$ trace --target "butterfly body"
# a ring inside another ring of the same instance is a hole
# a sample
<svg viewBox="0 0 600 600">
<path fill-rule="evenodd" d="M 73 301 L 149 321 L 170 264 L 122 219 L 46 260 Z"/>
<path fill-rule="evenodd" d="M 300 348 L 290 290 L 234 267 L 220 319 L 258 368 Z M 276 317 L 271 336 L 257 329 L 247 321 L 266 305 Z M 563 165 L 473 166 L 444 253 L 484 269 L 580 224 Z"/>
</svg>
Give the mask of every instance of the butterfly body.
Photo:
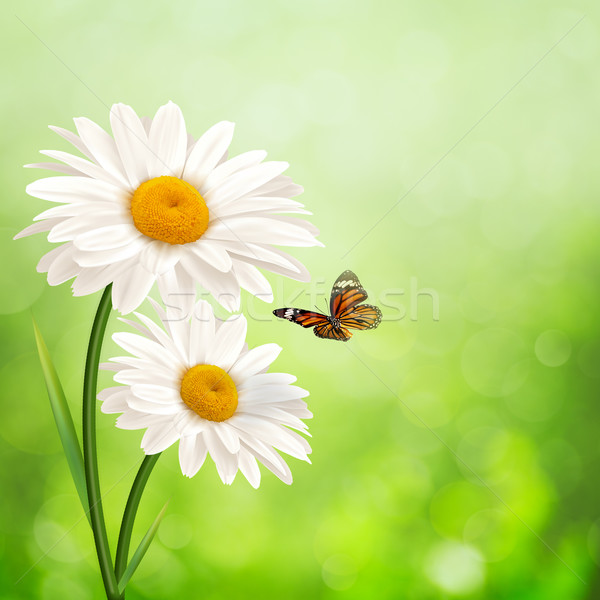
<svg viewBox="0 0 600 600">
<path fill-rule="evenodd" d="M 368 296 L 357 277 L 352 271 L 346 270 L 338 277 L 332 288 L 330 303 L 331 316 L 317 312 L 294 308 L 283 308 L 272 311 L 274 315 L 300 325 L 305 328 L 314 327 L 314 332 L 317 337 L 342 341 L 348 341 L 352 336 L 349 328 L 361 330 L 372 329 L 377 327 L 381 321 L 382 315 L 380 309 L 374 305 L 361 304 Z"/>
</svg>

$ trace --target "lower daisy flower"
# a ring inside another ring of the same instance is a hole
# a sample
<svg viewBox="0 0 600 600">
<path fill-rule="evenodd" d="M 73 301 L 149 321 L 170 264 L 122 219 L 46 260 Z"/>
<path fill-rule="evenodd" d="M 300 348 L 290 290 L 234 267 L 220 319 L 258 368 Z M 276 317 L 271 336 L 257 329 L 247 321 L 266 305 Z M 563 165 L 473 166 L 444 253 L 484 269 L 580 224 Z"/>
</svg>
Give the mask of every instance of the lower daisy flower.
<svg viewBox="0 0 600 600">
<path fill-rule="evenodd" d="M 297 379 L 290 374 L 266 372 L 282 349 L 272 342 L 249 350 L 246 343 L 247 320 L 241 315 L 235 315 L 223 322 L 216 320 L 211 305 L 201 299 L 196 305 L 190 321 L 172 321 L 158 304 L 150 299 L 165 329 L 143 314 L 135 313 L 140 323 L 121 318 L 140 333 L 115 333 L 113 340 L 132 355 L 113 359 L 101 367 L 115 371 L 114 380 L 122 385 L 105 389 L 98 396 L 104 413 L 123 413 L 115 422 L 121 429 L 146 429 L 141 445 L 146 454 L 157 454 L 179 440 L 179 459 L 183 474 L 189 477 L 196 475 L 209 453 L 223 482 L 231 485 L 239 469 L 255 489 L 259 486 L 261 476 L 257 460 L 288 485 L 292 483 L 292 473 L 277 450 L 309 463 L 310 444 L 297 431 L 309 435 L 304 420 L 313 416 L 302 399 L 308 395 L 307 391 L 293 384 Z"/>
</svg>

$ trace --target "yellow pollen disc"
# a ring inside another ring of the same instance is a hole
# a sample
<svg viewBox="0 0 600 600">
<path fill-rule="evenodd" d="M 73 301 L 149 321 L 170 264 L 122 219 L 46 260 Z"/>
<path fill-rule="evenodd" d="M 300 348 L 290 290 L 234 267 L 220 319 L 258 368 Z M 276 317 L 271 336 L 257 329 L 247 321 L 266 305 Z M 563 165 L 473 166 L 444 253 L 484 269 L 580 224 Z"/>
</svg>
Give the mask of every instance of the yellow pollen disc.
<svg viewBox="0 0 600 600">
<path fill-rule="evenodd" d="M 207 229 L 209 220 L 209 213 L 204 199 L 195 188 L 183 180 L 170 176 L 161 176 L 142 183 L 134 192 L 131 204 L 131 212 L 135 226 L 143 234 L 151 238 L 172 244 L 185 244 L 198 240 Z"/>
<path fill-rule="evenodd" d="M 191 368 L 185 373 L 181 385 L 181 397 L 185 404 L 204 419 L 217 422 L 225 421 L 233 415 L 238 405 L 238 396 L 236 387 L 232 379 L 224 370 L 217 366 L 200 364 Z"/>
</svg>

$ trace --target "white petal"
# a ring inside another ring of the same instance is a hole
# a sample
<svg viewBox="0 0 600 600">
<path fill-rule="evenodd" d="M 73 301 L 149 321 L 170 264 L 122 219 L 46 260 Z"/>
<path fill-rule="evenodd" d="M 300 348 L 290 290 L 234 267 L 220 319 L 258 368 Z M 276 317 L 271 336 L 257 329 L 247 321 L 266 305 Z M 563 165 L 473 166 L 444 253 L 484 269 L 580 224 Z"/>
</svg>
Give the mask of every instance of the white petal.
<svg viewBox="0 0 600 600">
<path fill-rule="evenodd" d="M 208 240 L 199 239 L 198 241 L 186 245 L 185 248 L 193 253 L 205 262 L 209 264 L 216 269 L 223 272 L 227 272 L 231 270 L 232 266 L 232 262 L 230 257 L 224 247 L 215 244 Z"/>
<path fill-rule="evenodd" d="M 179 266 L 187 272 L 191 280 L 199 282 L 204 288 L 206 288 L 217 301 L 228 310 L 232 312 L 239 309 L 240 297 L 240 287 L 233 273 L 224 273 L 214 268 L 199 258 L 189 254 L 182 256 Z"/>
<path fill-rule="evenodd" d="M 106 226 L 79 234 L 74 240 L 75 246 L 81 250 L 95 251 L 100 250 L 106 250 L 121 247 L 133 242 L 142 235 L 132 224 L 121 223 L 116 225 Z"/>
<path fill-rule="evenodd" d="M 269 343 L 257 347 L 250 350 L 245 354 L 239 358 L 229 371 L 230 376 L 236 381 L 242 381 L 246 378 L 261 372 L 271 364 L 277 357 L 283 348 L 273 343 Z"/>
<path fill-rule="evenodd" d="M 304 189 L 302 186 L 294 183 L 291 177 L 283 175 L 279 175 L 270 181 L 261 186 L 254 191 L 254 195 L 258 195 L 263 196 L 272 195 L 289 198 L 294 197 L 303 193 Z"/>
<path fill-rule="evenodd" d="M 248 292 L 264 301 L 269 303 L 273 301 L 273 294 L 271 286 L 266 278 L 260 273 L 256 267 L 242 261 L 236 260 L 234 263 L 233 271 L 241 287 L 247 290 Z"/>
<path fill-rule="evenodd" d="M 159 415 L 152 415 L 136 412 L 138 411 L 130 410 L 117 418 L 116 424 L 118 428 L 131 430 L 144 428 L 153 425 L 160 425 L 167 422 L 172 418 Z"/>
<path fill-rule="evenodd" d="M 86 144 L 75 134 L 63 128 L 54 126 L 49 126 L 50 129 L 71 143 L 75 147 L 85 156 L 93 160 L 93 155 L 86 146 Z"/>
<path fill-rule="evenodd" d="M 63 218 L 55 218 L 33 223 L 33 224 L 27 227 L 13 237 L 14 241 L 15 240 L 42 232 L 48 231 L 63 221 Z"/>
<path fill-rule="evenodd" d="M 250 389 L 255 387 L 259 387 L 271 385 L 287 385 L 292 384 L 298 379 L 294 376 L 286 373 L 280 373 L 271 372 L 267 373 L 261 373 L 250 377 L 244 380 L 241 384 L 237 386 L 238 391 L 245 389 Z"/>
<path fill-rule="evenodd" d="M 204 364 L 214 344 L 215 330 L 215 322 L 213 310 L 208 302 L 201 300 L 195 306 L 193 315 L 191 320 L 190 331 L 189 357 L 190 365 Z"/>
<path fill-rule="evenodd" d="M 102 227 L 110 227 L 121 224 L 127 224 L 126 216 L 118 209 L 107 206 L 106 210 L 65 219 L 54 227 L 48 237 L 49 242 L 59 242 L 70 241 L 83 234 Z"/>
<path fill-rule="evenodd" d="M 239 469 L 254 489 L 258 488 L 260 484 L 261 476 L 259 468 L 256 460 L 249 450 L 242 446 L 238 454 Z"/>
<path fill-rule="evenodd" d="M 150 362 L 157 362 L 170 370 L 177 359 L 165 348 L 160 344 L 137 334 L 126 332 L 120 332 L 113 334 L 112 339 L 127 352 Z"/>
<path fill-rule="evenodd" d="M 105 181 L 118 187 L 125 185 L 125 183 L 103 168 L 92 162 L 68 153 L 60 151 L 40 151 L 40 153 L 56 160 L 60 160 L 88 177 Z"/>
<path fill-rule="evenodd" d="M 88 202 L 82 202 L 62 204 L 55 205 L 39 214 L 34 219 L 34 221 L 57 217 L 65 218 L 93 214 L 99 211 L 109 210 L 125 212 L 123 207 L 117 203 L 111 203 L 103 201 L 90 201 Z"/>
<path fill-rule="evenodd" d="M 126 174 L 133 189 L 137 189 L 141 183 L 147 180 L 149 176 L 147 166 L 150 155 L 148 138 L 140 119 L 131 107 L 123 104 L 116 104 L 111 108 L 110 121 L 117 148 Z"/>
<path fill-rule="evenodd" d="M 146 370 L 135 368 L 124 368 L 114 375 L 114 381 L 125 385 L 146 384 L 150 380 L 155 384 L 167 387 L 173 385 L 173 375 L 167 376 L 164 371 L 155 368 L 151 373 L 147 372 Z"/>
<path fill-rule="evenodd" d="M 303 208 L 304 205 L 299 202 L 283 198 L 273 197 L 267 197 L 247 196 L 229 203 L 224 206 L 216 206 L 210 213 L 218 218 L 250 213 L 257 214 L 285 213 L 286 212 L 298 214 L 312 214 Z"/>
<path fill-rule="evenodd" d="M 240 448 L 240 444 L 239 437 L 234 429 L 225 422 L 217 424 L 213 429 L 226 449 L 231 453 L 234 454 L 238 452 Z"/>
<path fill-rule="evenodd" d="M 179 260 L 183 250 L 180 245 L 174 245 L 155 240 L 148 243 L 140 255 L 140 261 L 145 268 L 156 275 L 160 275 L 173 268 Z"/>
<path fill-rule="evenodd" d="M 273 262 L 254 259 L 244 256 L 238 256 L 232 255 L 232 258 L 238 258 L 254 265 L 274 273 L 280 274 L 292 279 L 299 281 L 306 282 L 310 281 L 310 273 L 302 263 L 288 254 L 275 248 L 271 248 L 271 251 L 279 255 L 281 259 L 289 262 L 292 266 L 288 268 Z"/>
<path fill-rule="evenodd" d="M 289 164 L 282 161 L 269 161 L 237 172 L 226 179 L 220 184 L 214 187 L 204 195 L 207 204 L 223 205 L 245 195 L 250 193 L 257 188 L 278 175 L 283 171 L 288 168 Z"/>
<path fill-rule="evenodd" d="M 182 411 L 182 407 L 179 405 L 174 403 L 168 404 L 161 404 L 140 398 L 132 394 L 127 399 L 128 406 L 132 409 L 144 413 L 154 415 L 176 415 Z"/>
<path fill-rule="evenodd" d="M 201 436 L 195 435 L 189 435 L 181 438 L 179 444 L 179 457 L 182 473 L 188 477 L 194 476 L 202 466 L 207 455 L 207 451 L 206 446 Z"/>
<path fill-rule="evenodd" d="M 182 407 L 182 401 L 179 392 L 170 387 L 167 387 L 148 383 L 146 384 L 137 384 L 130 387 L 131 391 L 136 397 L 153 403 L 165 405 L 171 405 L 176 404 L 180 410 Z"/>
<path fill-rule="evenodd" d="M 145 453 L 150 455 L 158 453 L 163 451 L 174 443 L 179 439 L 179 435 L 176 429 L 172 425 L 170 428 L 164 427 L 156 427 L 156 426 L 148 429 L 143 437 L 141 445 Z"/>
<path fill-rule="evenodd" d="M 148 136 L 151 154 L 148 163 L 148 173 L 150 177 L 155 177 L 166 175 L 180 178 L 183 170 L 187 149 L 187 136 L 184 119 L 180 109 L 174 102 L 170 102 L 159 108 L 152 122 Z"/>
<path fill-rule="evenodd" d="M 127 399 L 130 393 L 128 388 L 124 388 L 120 386 L 120 391 L 109 396 L 104 399 L 101 407 L 101 411 L 106 414 L 121 413 L 126 412 L 128 409 Z"/>
<path fill-rule="evenodd" d="M 173 356 L 179 358 L 178 366 L 182 367 L 182 368 L 188 364 L 188 352 L 181 352 L 181 349 L 165 331 L 149 318 L 142 314 L 135 312 L 135 316 L 144 324 L 151 338 L 155 340 L 169 351 Z"/>
<path fill-rule="evenodd" d="M 256 150 L 243 153 L 235 157 L 220 164 L 210 173 L 199 191 L 204 194 L 224 181 L 225 179 L 238 171 L 257 165 L 266 157 L 267 153 L 261 150 Z"/>
<path fill-rule="evenodd" d="M 300 460 L 308 461 L 306 448 L 306 444 L 299 443 L 299 440 L 290 435 L 292 433 L 283 427 L 267 421 L 263 418 L 247 414 L 237 413 L 228 421 L 236 430 L 244 432 L 249 436 L 253 436 L 274 447 Z"/>
<path fill-rule="evenodd" d="M 100 290 L 113 281 L 120 271 L 120 265 L 109 265 L 98 267 L 90 267 L 82 269 L 72 284 L 73 296 L 81 296 L 90 294 Z"/>
<path fill-rule="evenodd" d="M 234 124 L 230 122 L 224 121 L 213 126 L 197 141 L 186 162 L 183 173 L 182 178 L 198 189 L 201 188 L 206 178 L 217 165 L 223 156 L 231 142 L 233 136 Z"/>
<path fill-rule="evenodd" d="M 173 322 L 172 331 L 178 331 L 180 336 L 185 334 L 183 332 L 185 323 L 189 318 L 192 313 L 195 300 L 196 290 L 195 282 L 179 262 L 176 267 L 158 276 L 157 281 L 160 294 L 167 311 L 167 317 L 172 324 Z M 186 258 L 184 253 L 182 259 Z"/>
<path fill-rule="evenodd" d="M 150 291 L 155 281 L 155 276 L 139 264 L 121 274 L 114 280 L 112 291 L 113 304 L 122 314 L 126 314 L 136 309 L 144 300 Z"/>
<path fill-rule="evenodd" d="M 147 239 L 141 235 L 126 245 L 120 247 L 103 250 L 87 251 L 75 248 L 74 253 L 74 259 L 80 266 L 85 267 L 117 266 L 115 264 L 130 258 L 138 256 L 147 244 Z"/>
<path fill-rule="evenodd" d="M 300 269 L 292 261 L 290 256 L 283 252 L 273 248 L 259 244 L 249 243 L 237 241 L 219 241 L 215 240 L 209 242 L 214 245 L 223 247 L 227 251 L 245 259 L 250 263 L 271 263 L 289 271 L 300 273 Z"/>
<path fill-rule="evenodd" d="M 73 259 L 72 248 L 63 246 L 64 251 L 56 256 L 48 268 L 48 273 L 47 278 L 49 285 L 53 286 L 58 285 L 74 277 L 79 273 L 81 269 Z"/>
<path fill-rule="evenodd" d="M 83 117 L 73 119 L 81 139 L 90 150 L 93 157 L 96 162 L 114 177 L 123 185 L 128 186 L 129 184 L 115 141 L 104 129 L 91 120 Z"/>
<path fill-rule="evenodd" d="M 209 227 L 204 235 L 205 239 L 239 241 L 291 246 L 323 246 L 303 225 L 302 219 L 295 219 L 296 223 L 285 223 L 275 217 L 257 216 L 236 216 L 217 220 L 210 223 Z"/>
<path fill-rule="evenodd" d="M 279 402 L 307 397 L 309 392 L 297 386 L 291 385 L 269 385 L 266 386 L 240 390 L 240 401 L 251 404 L 255 403 L 270 402 Z"/>
<path fill-rule="evenodd" d="M 32 168 L 48 170 L 65 174 L 75 176 L 81 176 L 84 174 L 74 168 L 64 164 L 58 163 L 43 162 L 41 163 L 32 163 L 24 165 L 25 168 Z"/>
<path fill-rule="evenodd" d="M 26 193 L 34 197 L 49 201 L 62 203 L 99 201 L 104 202 L 123 202 L 127 196 L 127 192 L 107 182 L 87 177 L 65 176 L 57 176 L 37 180 L 26 186 Z"/>
<path fill-rule="evenodd" d="M 240 355 L 245 343 L 247 328 L 247 322 L 243 315 L 232 315 L 228 320 L 222 323 L 217 332 L 213 346 L 207 354 L 207 358 L 211 363 L 219 366 L 227 372 Z"/>
</svg>

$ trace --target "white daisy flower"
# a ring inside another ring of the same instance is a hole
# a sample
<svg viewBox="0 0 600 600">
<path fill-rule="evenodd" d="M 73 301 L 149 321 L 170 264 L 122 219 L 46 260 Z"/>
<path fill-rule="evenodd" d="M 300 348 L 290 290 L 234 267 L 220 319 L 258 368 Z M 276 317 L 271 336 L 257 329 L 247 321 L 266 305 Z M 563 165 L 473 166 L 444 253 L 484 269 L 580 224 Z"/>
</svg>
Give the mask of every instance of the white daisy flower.
<svg viewBox="0 0 600 600">
<path fill-rule="evenodd" d="M 240 286 L 266 301 L 273 301 L 270 285 L 258 267 L 302 281 L 311 279 L 304 265 L 272 245 L 308 246 L 321 245 L 315 238 L 319 231 L 307 221 L 279 213 L 309 214 L 298 201 L 290 199 L 304 190 L 283 174 L 289 163 L 265 161 L 266 151 L 249 151 L 227 160 L 227 151 L 233 136 L 234 124 L 224 121 L 213 126 L 196 141 L 188 134 L 180 107 L 171 102 L 159 108 L 154 119 L 138 117 L 131 107 L 118 103 L 111 108 L 110 121 L 114 138 L 92 121 L 83 117 L 74 119 L 78 135 L 58 127 L 50 128 L 71 143 L 85 158 L 60 151 L 41 151 L 47 156 L 63 163 L 37 163 L 26 166 L 54 170 L 63 175 L 37 180 L 26 187 L 29 195 L 58 204 L 35 217 L 35 223 L 18 234 L 16 238 L 47 231 L 49 242 L 62 243 L 44 256 L 36 269 L 47 274 L 49 285 L 57 285 L 75 277 L 72 287 L 75 296 L 91 294 L 112 283 L 113 305 L 124 314 L 138 308 L 156 280 L 165 303 L 178 304 L 179 310 L 191 310 L 198 282 L 230 311 L 240 309 Z"/>
<path fill-rule="evenodd" d="M 297 378 L 284 373 L 270 373 L 266 371 L 282 349 L 276 344 L 270 343 L 249 350 L 245 341 L 247 322 L 243 315 L 235 315 L 223 322 L 216 321 L 211 305 L 201 299 L 195 306 L 191 321 L 170 321 L 161 307 L 150 299 L 162 322 L 164 329 L 142 314 L 134 313 L 142 324 L 122 319 L 141 333 L 115 333 L 112 339 L 133 356 L 115 358 L 101 366 L 115 371 L 114 380 L 122 385 L 105 389 L 98 396 L 104 413 L 123 413 L 115 423 L 122 429 L 146 429 L 141 445 L 146 454 L 159 453 L 179 440 L 179 459 L 183 474 L 190 477 L 196 474 L 209 453 L 224 484 L 231 484 L 239 469 L 254 488 L 260 484 L 259 461 L 288 485 L 293 481 L 291 471 L 276 449 L 309 463 L 310 444 L 293 429 L 308 435 L 303 419 L 311 418 L 312 414 L 303 399 L 309 392 L 292 384 Z"/>
</svg>

